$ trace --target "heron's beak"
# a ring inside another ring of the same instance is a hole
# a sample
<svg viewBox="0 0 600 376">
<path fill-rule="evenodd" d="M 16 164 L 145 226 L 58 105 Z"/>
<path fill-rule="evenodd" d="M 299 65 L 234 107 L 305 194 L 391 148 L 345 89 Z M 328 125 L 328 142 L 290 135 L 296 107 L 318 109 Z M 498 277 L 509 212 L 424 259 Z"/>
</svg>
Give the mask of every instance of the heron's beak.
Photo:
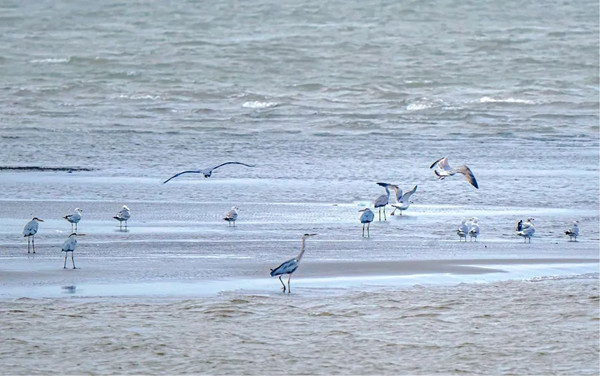
<svg viewBox="0 0 600 376">
<path fill-rule="evenodd" d="M 75 234 L 78 236 L 84 236 L 87 234 Z"/>
<path fill-rule="evenodd" d="M 40 222 L 44 222 L 44 220 L 38 218 L 39 223 Z"/>
<path fill-rule="evenodd" d="M 318 235 L 314 233 L 312 234 L 308 234 L 308 236 L 314 236 Z"/>
</svg>

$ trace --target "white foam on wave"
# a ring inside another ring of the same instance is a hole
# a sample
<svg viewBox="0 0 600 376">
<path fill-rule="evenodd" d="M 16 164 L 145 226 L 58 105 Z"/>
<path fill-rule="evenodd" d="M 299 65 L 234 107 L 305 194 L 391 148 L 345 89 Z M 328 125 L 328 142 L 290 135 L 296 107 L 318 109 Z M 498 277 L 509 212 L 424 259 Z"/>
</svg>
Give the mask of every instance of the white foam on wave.
<svg viewBox="0 0 600 376">
<path fill-rule="evenodd" d="M 125 94 L 121 94 L 116 96 L 112 96 L 111 95 L 112 99 L 118 98 L 121 99 L 142 100 L 158 100 L 162 98 L 158 95 L 144 94 L 133 94 L 129 95 Z"/>
<path fill-rule="evenodd" d="M 274 102 L 269 102 L 253 101 L 249 101 L 244 103 L 243 103 L 242 107 L 244 108 L 261 109 L 274 107 L 278 105 L 278 103 Z"/>
<path fill-rule="evenodd" d="M 494 98 L 485 96 L 480 99 L 480 103 L 507 103 L 528 104 L 535 104 L 535 102 L 530 100 L 514 98 L 511 97 L 507 98 Z"/>
<path fill-rule="evenodd" d="M 446 104 L 443 100 L 439 99 L 435 99 L 431 100 L 427 98 L 421 98 L 416 100 L 412 103 L 408 104 L 406 108 L 407 111 L 418 111 L 427 109 L 435 107 L 442 107 Z"/>
<path fill-rule="evenodd" d="M 55 58 L 37 59 L 33 59 L 29 61 L 30 63 L 35 64 L 54 64 L 67 63 L 71 61 L 70 57 L 66 58 Z"/>
</svg>

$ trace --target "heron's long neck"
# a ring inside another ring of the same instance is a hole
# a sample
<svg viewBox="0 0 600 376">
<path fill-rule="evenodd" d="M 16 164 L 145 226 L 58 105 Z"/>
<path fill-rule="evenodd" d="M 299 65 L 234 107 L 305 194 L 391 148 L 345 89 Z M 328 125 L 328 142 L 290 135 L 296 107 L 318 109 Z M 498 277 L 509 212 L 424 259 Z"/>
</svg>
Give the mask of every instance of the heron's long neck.
<svg viewBox="0 0 600 376">
<path fill-rule="evenodd" d="M 296 259 L 297 259 L 298 263 L 299 262 L 303 256 L 303 255 L 305 251 L 305 240 L 303 237 L 302 241 L 302 245 L 301 250 L 299 254 Z"/>
</svg>

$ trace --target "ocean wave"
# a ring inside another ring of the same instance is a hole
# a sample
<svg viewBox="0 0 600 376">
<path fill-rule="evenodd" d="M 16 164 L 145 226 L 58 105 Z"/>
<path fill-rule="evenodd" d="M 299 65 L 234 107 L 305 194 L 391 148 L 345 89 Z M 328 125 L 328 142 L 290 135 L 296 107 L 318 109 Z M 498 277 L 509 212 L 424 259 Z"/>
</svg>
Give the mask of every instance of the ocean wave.
<svg viewBox="0 0 600 376">
<path fill-rule="evenodd" d="M 159 100 L 163 98 L 159 95 L 145 94 L 130 94 L 132 95 L 124 94 L 121 94 L 117 95 L 112 95 L 111 94 L 110 99 L 120 99 L 141 100 Z"/>
<path fill-rule="evenodd" d="M 29 63 L 36 64 L 52 64 L 69 63 L 71 60 L 70 56 L 66 58 L 55 58 L 35 59 L 29 60 Z"/>
<path fill-rule="evenodd" d="M 426 98 L 421 98 L 407 105 L 406 108 L 407 111 L 419 111 L 431 108 L 444 106 L 446 104 L 443 100 L 439 99 L 430 100 Z"/>
<path fill-rule="evenodd" d="M 494 98 L 485 96 L 481 98 L 480 99 L 480 103 L 505 103 L 526 104 L 536 104 L 536 102 L 530 100 L 514 98 L 511 97 L 507 98 Z"/>
<path fill-rule="evenodd" d="M 253 101 L 243 102 L 242 107 L 244 108 L 261 109 L 274 107 L 278 105 L 278 103 L 276 102 L 269 102 Z"/>
</svg>

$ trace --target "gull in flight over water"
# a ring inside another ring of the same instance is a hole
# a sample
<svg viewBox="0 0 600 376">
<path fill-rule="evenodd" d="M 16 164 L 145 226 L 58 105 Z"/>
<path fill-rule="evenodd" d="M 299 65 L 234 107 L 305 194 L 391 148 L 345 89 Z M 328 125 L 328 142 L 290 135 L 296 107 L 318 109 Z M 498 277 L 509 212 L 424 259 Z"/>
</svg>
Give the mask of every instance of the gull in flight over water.
<svg viewBox="0 0 600 376">
<path fill-rule="evenodd" d="M 380 196 L 375 199 L 374 204 L 374 208 L 378 210 L 378 217 L 381 222 L 381 212 L 383 208 L 384 220 L 387 220 L 385 210 L 386 205 L 388 205 L 389 201 L 390 193 L 391 195 L 389 188 L 391 187 L 395 190 L 399 188 L 395 185 L 381 182 L 375 183 L 385 188 L 386 194 Z"/>
<path fill-rule="evenodd" d="M 72 224 L 72 232 L 77 232 L 77 226 L 78 222 L 82 219 L 82 214 L 83 210 L 79 208 L 76 208 L 73 214 L 67 215 L 63 218 L 65 219 Z"/>
<path fill-rule="evenodd" d="M 223 218 L 226 222 L 227 220 L 230 227 L 232 222 L 234 227 L 235 227 L 235 220 L 236 222 L 238 215 L 238 211 L 237 213 L 238 208 L 235 206 L 233 206 L 225 215 L 225 217 Z"/>
<path fill-rule="evenodd" d="M 287 274 L 289 275 L 288 280 L 287 292 L 291 294 L 290 281 L 292 273 L 296 271 L 298 267 L 302 257 L 305 251 L 305 240 L 309 237 L 315 236 L 318 234 L 307 234 L 302 235 L 302 245 L 300 253 L 294 258 L 284 262 L 276 268 L 271 270 L 270 275 L 273 276 L 279 276 L 279 279 L 283 287 L 282 290 L 285 294 L 287 288 L 281 278 L 282 275 Z"/>
<path fill-rule="evenodd" d="M 362 230 L 362 237 L 364 237 L 365 227 L 366 224 L 368 238 L 369 237 L 370 239 L 370 234 L 369 230 L 370 224 L 374 219 L 374 214 L 369 208 L 367 208 L 358 211 L 364 213 L 360 215 L 360 220 L 363 225 Z"/>
<path fill-rule="evenodd" d="M 248 167 L 256 167 L 253 165 L 249 165 L 244 163 L 238 162 L 226 162 L 211 168 L 195 170 L 188 170 L 180 172 L 174 175 L 168 179 L 163 182 L 163 184 L 165 184 L 171 180 L 181 175 L 188 173 L 198 173 L 202 174 L 206 178 L 211 177 L 212 174 L 214 170 L 220 167 L 231 164 L 237 164 L 242 165 Z"/>
<path fill-rule="evenodd" d="M 443 157 L 434 162 L 430 167 L 430 169 L 437 168 L 434 172 L 437 177 L 441 180 L 444 180 L 446 177 L 455 175 L 457 173 L 464 175 L 469 183 L 478 189 L 478 184 L 474 175 L 468 166 L 464 165 L 453 169 L 449 165 L 447 157 Z"/>
<path fill-rule="evenodd" d="M 410 198 L 417 190 L 416 184 L 412 189 L 403 194 L 402 190 L 397 186 L 392 186 L 395 192 L 396 196 L 396 203 L 391 205 L 394 209 L 390 215 L 394 216 L 396 210 L 400 210 L 400 215 L 402 215 L 403 211 L 408 209 L 411 203 Z"/>
<path fill-rule="evenodd" d="M 577 241 L 577 237 L 579 236 L 579 221 L 574 221 L 571 227 L 565 231 L 565 234 L 569 236 L 569 241 Z"/>
<path fill-rule="evenodd" d="M 35 251 L 34 238 L 38 230 L 39 224 L 39 222 L 44 222 L 43 220 L 36 217 L 33 218 L 33 219 L 26 224 L 23 230 L 23 236 L 28 238 L 28 253 L 30 253 L 30 242 L 34 254 L 36 253 Z"/>
<path fill-rule="evenodd" d="M 528 238 L 529 239 L 529 243 L 531 242 L 531 238 L 532 238 L 536 230 L 534 226 L 532 221 L 535 219 L 530 217 L 526 219 L 526 222 L 521 224 L 521 228 L 522 229 L 518 230 L 519 226 L 517 226 L 517 235 L 523 237 L 526 243 Z"/>
</svg>

